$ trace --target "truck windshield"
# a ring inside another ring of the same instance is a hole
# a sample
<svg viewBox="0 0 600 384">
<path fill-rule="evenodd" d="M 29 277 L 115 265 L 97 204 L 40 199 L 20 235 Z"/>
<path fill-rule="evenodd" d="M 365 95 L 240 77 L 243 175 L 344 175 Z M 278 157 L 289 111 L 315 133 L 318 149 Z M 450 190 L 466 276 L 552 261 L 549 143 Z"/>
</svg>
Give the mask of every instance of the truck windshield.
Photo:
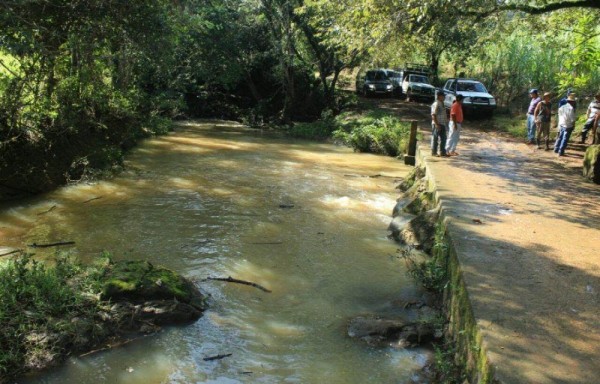
<svg viewBox="0 0 600 384">
<path fill-rule="evenodd" d="M 385 72 L 381 71 L 374 71 L 372 72 L 367 72 L 366 77 L 367 80 L 372 81 L 376 81 L 387 80 L 387 76 L 386 76 Z"/>
<path fill-rule="evenodd" d="M 483 84 L 482 84 L 478 82 L 458 82 L 457 89 L 457 91 L 474 92 L 478 92 L 487 93 L 487 91 Z"/>
<path fill-rule="evenodd" d="M 418 75 L 410 75 L 409 78 L 409 82 L 415 82 L 428 84 L 429 82 L 426 76 Z"/>
</svg>

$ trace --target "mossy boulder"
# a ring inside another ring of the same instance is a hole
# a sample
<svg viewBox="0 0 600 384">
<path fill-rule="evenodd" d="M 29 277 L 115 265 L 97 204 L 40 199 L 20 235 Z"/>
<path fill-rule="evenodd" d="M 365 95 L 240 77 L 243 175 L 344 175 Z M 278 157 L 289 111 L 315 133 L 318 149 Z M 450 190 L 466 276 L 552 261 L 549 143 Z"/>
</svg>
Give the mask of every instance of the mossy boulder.
<svg viewBox="0 0 600 384">
<path fill-rule="evenodd" d="M 194 288 L 192 284 L 180 275 L 166 268 L 160 266 L 156 267 L 147 261 L 124 261 L 110 264 L 106 269 L 101 281 L 102 287 L 102 300 L 110 299 L 114 300 L 129 299 L 135 300 L 176 299 L 185 303 L 189 303 L 194 293 Z"/>
<path fill-rule="evenodd" d="M 414 185 L 417 180 L 422 179 L 425 175 L 425 168 L 421 167 L 416 167 L 411 170 L 411 171 L 404 179 L 402 183 L 397 186 L 396 188 L 401 190 L 402 192 L 407 191 Z"/>
<path fill-rule="evenodd" d="M 597 184 L 600 184 L 600 145 L 592 145 L 587 148 L 584 159 L 583 164 L 583 176 Z"/>
</svg>

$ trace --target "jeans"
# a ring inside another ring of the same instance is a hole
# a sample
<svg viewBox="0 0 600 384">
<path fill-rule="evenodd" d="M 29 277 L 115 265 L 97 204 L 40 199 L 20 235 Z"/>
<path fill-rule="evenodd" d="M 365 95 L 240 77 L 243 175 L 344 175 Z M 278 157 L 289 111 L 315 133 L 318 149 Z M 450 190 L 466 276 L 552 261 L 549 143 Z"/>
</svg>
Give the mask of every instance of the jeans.
<svg viewBox="0 0 600 384">
<path fill-rule="evenodd" d="M 564 155 L 565 150 L 567 146 L 569 139 L 574 129 L 574 127 L 566 128 L 568 127 L 560 126 L 560 128 L 558 136 L 554 146 L 554 152 L 559 154 L 560 155 Z"/>
<path fill-rule="evenodd" d="M 446 128 L 444 125 L 440 125 L 438 130 L 435 124 L 432 123 L 432 139 L 431 143 L 432 155 L 437 155 L 438 151 L 438 142 L 439 144 L 439 149 L 442 156 L 446 156 L 445 144 L 446 146 Z"/>
<path fill-rule="evenodd" d="M 527 117 L 526 127 L 527 129 L 527 138 L 529 142 L 533 142 L 535 138 L 536 134 L 536 125 L 534 120 L 534 116 L 532 114 L 528 114 Z"/>
<path fill-rule="evenodd" d="M 591 130 L 594 124 L 595 120 L 595 118 L 590 118 L 592 119 L 589 119 L 584 123 L 582 131 L 581 140 L 582 143 L 585 142 L 589 131 Z"/>
<path fill-rule="evenodd" d="M 462 123 L 456 123 L 453 121 L 449 121 L 449 132 L 448 137 L 446 143 L 446 151 L 450 153 L 455 152 L 458 143 L 460 138 L 460 132 L 462 127 Z"/>
</svg>

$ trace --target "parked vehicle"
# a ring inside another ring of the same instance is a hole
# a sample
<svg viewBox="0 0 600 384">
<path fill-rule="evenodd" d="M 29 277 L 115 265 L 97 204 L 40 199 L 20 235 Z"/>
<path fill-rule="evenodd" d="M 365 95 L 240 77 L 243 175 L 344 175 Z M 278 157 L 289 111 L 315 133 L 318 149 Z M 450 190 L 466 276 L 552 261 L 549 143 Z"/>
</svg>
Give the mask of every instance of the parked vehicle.
<svg viewBox="0 0 600 384">
<path fill-rule="evenodd" d="M 402 89 L 407 101 L 419 100 L 432 101 L 435 97 L 435 87 L 429 83 L 429 80 L 427 76 L 419 74 L 409 74 L 404 80 L 402 84 Z"/>
<path fill-rule="evenodd" d="M 462 107 L 463 106 L 464 113 L 479 114 L 491 116 L 496 108 L 496 100 L 487 90 L 481 82 L 472 79 L 458 78 L 449 78 L 445 84 L 443 89 L 446 94 L 444 102 L 445 107 L 449 109 L 456 98 L 456 95 L 460 94 L 464 96 Z"/>
<path fill-rule="evenodd" d="M 384 69 L 388 78 L 392 83 L 393 87 L 393 94 L 396 96 L 401 96 L 402 94 L 402 77 L 400 72 L 392 69 Z"/>
<path fill-rule="evenodd" d="M 384 69 L 367 70 L 364 74 L 359 73 L 356 80 L 356 93 L 369 97 L 367 96 L 381 95 L 391 97 L 393 94 L 394 87 L 392 82 L 389 78 L 388 72 Z"/>
<path fill-rule="evenodd" d="M 432 101 L 435 97 L 435 87 L 430 84 L 428 76 L 429 76 L 429 68 L 424 65 L 411 63 L 407 63 L 405 67 L 399 71 L 402 82 L 401 95 L 407 98 L 407 100 L 419 100 Z"/>
</svg>

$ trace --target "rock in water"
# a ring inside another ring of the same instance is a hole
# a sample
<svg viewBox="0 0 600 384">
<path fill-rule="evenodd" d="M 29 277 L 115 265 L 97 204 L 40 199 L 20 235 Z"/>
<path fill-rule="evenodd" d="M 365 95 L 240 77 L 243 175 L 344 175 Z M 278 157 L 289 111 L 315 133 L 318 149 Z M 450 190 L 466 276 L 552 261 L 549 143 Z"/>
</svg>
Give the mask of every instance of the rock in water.
<svg viewBox="0 0 600 384">
<path fill-rule="evenodd" d="M 600 145 L 592 145 L 587 148 L 584 159 L 583 166 L 583 176 L 597 184 L 600 184 Z"/>
<path fill-rule="evenodd" d="M 153 265 L 146 261 L 122 261 L 109 265 L 101 281 L 103 285 L 102 300 L 110 300 L 116 303 L 111 309 L 111 315 L 121 327 L 136 330 L 145 324 L 164 325 L 193 321 L 199 318 L 206 306 L 206 299 L 192 283 L 180 275 L 166 268 Z"/>
</svg>

